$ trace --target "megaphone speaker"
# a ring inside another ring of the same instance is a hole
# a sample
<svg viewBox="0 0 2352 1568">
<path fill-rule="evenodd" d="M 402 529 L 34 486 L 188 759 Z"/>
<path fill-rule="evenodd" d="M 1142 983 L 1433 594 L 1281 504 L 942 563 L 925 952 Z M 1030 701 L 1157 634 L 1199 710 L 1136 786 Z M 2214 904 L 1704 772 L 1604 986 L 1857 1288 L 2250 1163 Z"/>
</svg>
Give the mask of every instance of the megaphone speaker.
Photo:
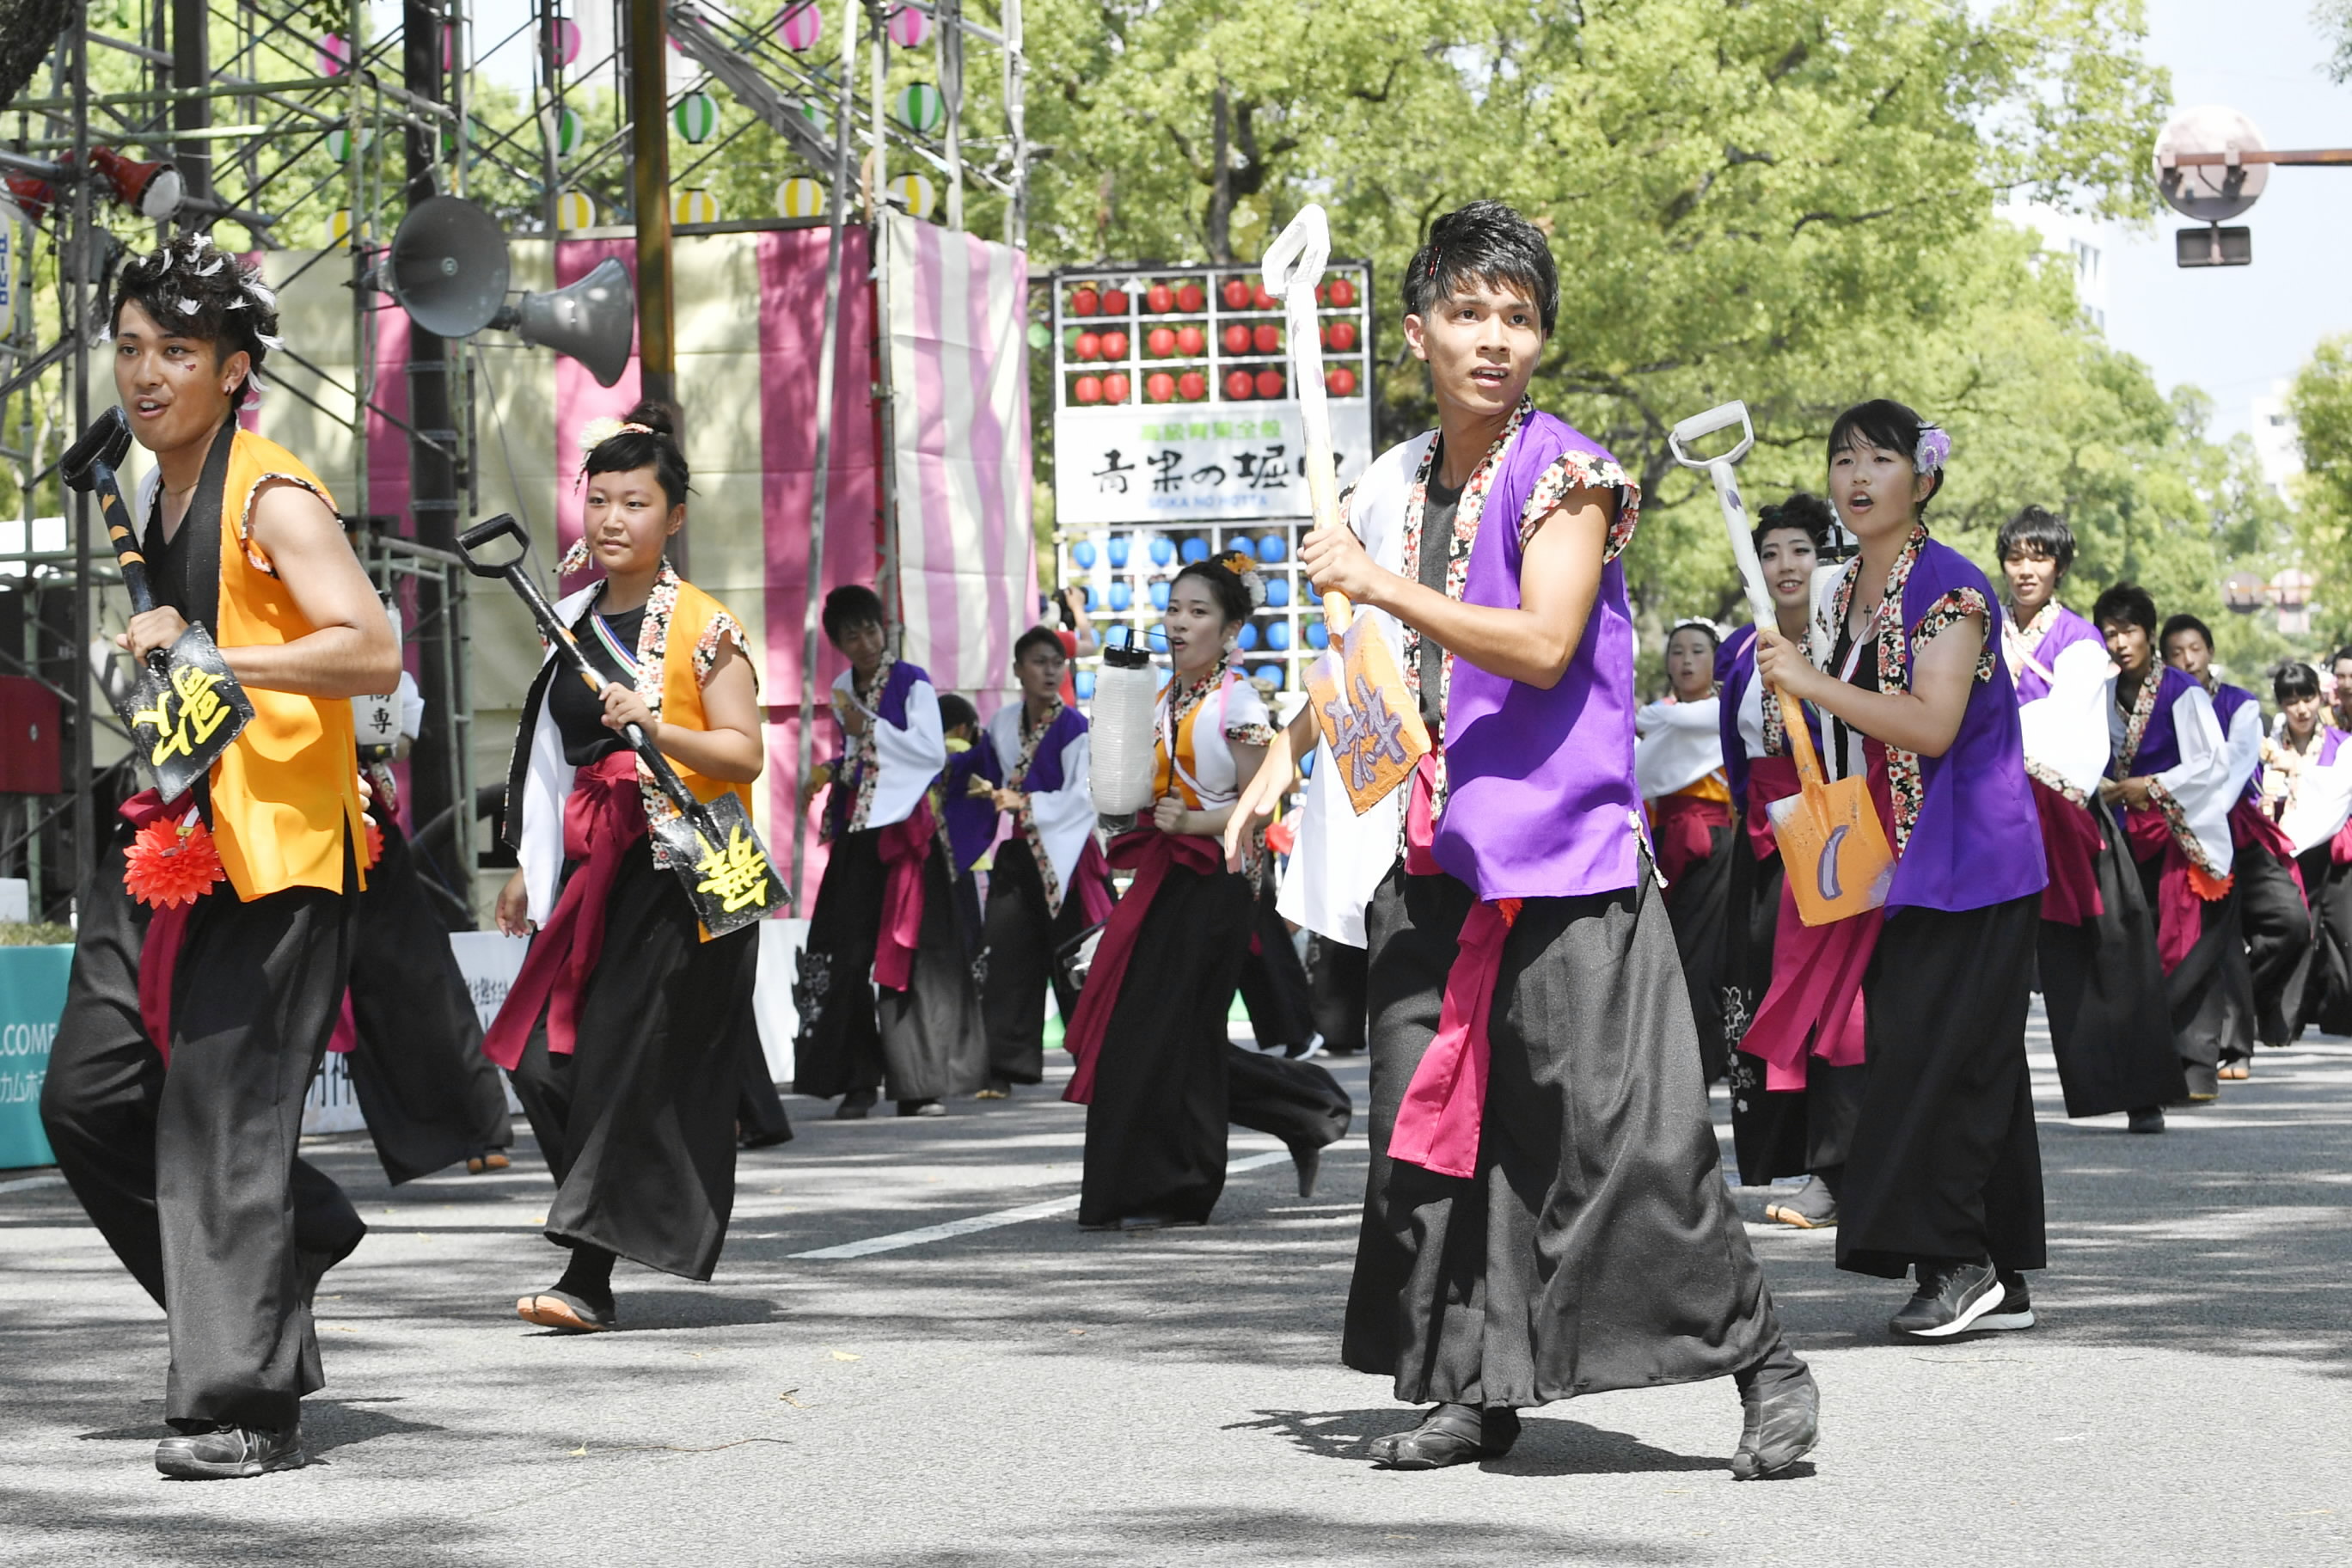
<svg viewBox="0 0 2352 1568">
<path fill-rule="evenodd" d="M 614 386 L 626 368 L 634 343 L 635 314 L 633 283 L 625 266 L 609 257 L 584 277 L 560 290 L 528 294 L 491 324 L 510 330 L 528 342 L 554 349 L 583 363 L 601 386 Z"/>
<path fill-rule="evenodd" d="M 508 242 L 493 215 L 473 202 L 449 195 L 435 195 L 413 206 L 397 229 L 384 272 L 395 300 L 419 327 L 444 338 L 465 338 L 490 325 L 505 304 L 509 271 Z"/>
</svg>

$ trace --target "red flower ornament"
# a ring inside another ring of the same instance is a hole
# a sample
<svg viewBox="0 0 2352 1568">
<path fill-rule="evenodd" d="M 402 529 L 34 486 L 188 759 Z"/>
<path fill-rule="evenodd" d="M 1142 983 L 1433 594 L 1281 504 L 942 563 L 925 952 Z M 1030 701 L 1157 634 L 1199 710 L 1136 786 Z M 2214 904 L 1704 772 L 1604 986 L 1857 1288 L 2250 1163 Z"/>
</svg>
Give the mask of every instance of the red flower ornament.
<svg viewBox="0 0 2352 1568">
<path fill-rule="evenodd" d="M 167 817 L 150 822 L 137 833 L 125 853 L 124 886 L 137 900 L 160 910 L 194 902 L 226 877 L 225 869 L 212 834 L 200 818 L 183 824 Z"/>
</svg>

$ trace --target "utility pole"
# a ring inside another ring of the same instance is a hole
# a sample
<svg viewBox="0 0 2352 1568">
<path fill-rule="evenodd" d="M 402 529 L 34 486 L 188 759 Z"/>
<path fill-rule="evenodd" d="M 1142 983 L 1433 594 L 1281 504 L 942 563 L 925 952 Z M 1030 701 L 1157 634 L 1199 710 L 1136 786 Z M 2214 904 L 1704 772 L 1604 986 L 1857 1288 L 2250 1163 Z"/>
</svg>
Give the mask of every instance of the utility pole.
<svg viewBox="0 0 2352 1568">
<path fill-rule="evenodd" d="M 629 101 L 633 142 L 640 395 L 680 410 L 677 389 L 673 300 L 674 292 L 667 153 L 667 33 L 664 0 L 627 0 Z M 687 568 L 685 534 L 671 541 L 670 554 L 681 574 Z M 682 447 L 686 431 L 677 432 Z"/>
</svg>

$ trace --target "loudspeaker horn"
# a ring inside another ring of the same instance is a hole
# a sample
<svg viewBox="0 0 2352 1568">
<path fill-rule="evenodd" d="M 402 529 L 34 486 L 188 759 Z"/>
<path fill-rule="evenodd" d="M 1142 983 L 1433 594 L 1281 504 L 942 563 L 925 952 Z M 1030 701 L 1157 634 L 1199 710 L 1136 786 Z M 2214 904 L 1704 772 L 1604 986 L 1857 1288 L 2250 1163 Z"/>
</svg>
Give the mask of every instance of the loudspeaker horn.
<svg viewBox="0 0 2352 1568">
<path fill-rule="evenodd" d="M 583 363 L 601 386 L 614 386 L 627 367 L 634 342 L 635 304 L 631 276 L 619 259 L 608 258 L 584 277 L 562 289 L 527 294 L 488 323 L 493 327 L 511 331 L 528 342 L 551 348 Z"/>
<path fill-rule="evenodd" d="M 443 338 L 465 338 L 491 325 L 504 308 L 509 273 L 508 243 L 495 218 L 480 205 L 459 197 L 437 195 L 414 205 L 397 228 L 383 270 L 386 284 L 399 304 L 418 326 Z"/>
</svg>

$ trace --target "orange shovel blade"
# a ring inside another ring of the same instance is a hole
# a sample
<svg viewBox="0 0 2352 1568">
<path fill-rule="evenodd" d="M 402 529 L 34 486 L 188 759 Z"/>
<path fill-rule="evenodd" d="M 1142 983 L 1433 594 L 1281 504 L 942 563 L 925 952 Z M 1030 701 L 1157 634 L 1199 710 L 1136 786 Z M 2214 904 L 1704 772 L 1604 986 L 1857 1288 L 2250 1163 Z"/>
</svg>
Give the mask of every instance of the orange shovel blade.
<svg viewBox="0 0 2352 1568">
<path fill-rule="evenodd" d="M 1832 782 L 1773 803 L 1771 814 L 1787 879 L 1803 923 L 1818 927 L 1884 906 L 1896 861 L 1864 779 L 1851 778 Z"/>
<path fill-rule="evenodd" d="M 1406 689 L 1392 649 L 1380 632 L 1360 618 L 1349 618 L 1334 647 L 1307 674 L 1307 694 L 1354 810 L 1360 816 L 1406 780 L 1431 747 L 1427 731 Z"/>
</svg>

